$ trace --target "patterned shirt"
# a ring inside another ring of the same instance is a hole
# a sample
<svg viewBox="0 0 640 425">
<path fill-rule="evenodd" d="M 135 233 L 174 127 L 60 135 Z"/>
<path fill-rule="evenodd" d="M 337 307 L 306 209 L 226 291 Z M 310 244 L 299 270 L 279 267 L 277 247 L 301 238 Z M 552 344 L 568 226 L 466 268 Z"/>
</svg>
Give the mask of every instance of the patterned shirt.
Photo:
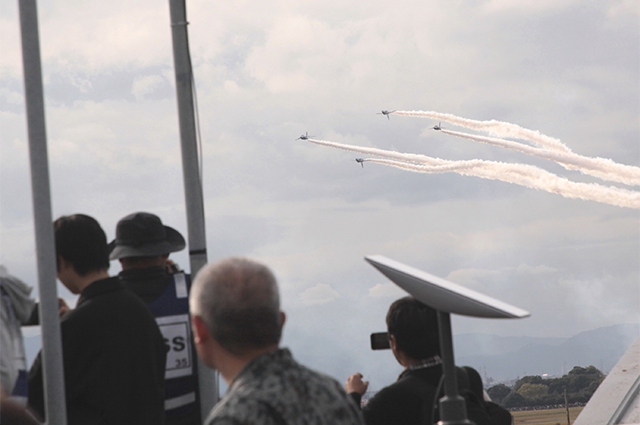
<svg viewBox="0 0 640 425">
<path fill-rule="evenodd" d="M 289 350 L 285 348 L 272 351 L 254 358 L 234 379 L 227 393 L 214 408 L 205 422 L 208 425 L 355 425 L 364 425 L 361 413 L 355 403 L 347 395 L 338 382 L 328 376 L 311 370 L 301 365 L 294 360 Z"/>
<path fill-rule="evenodd" d="M 416 370 L 435 366 L 441 364 L 442 362 L 441 358 L 437 355 L 436 356 L 430 357 L 425 359 L 419 360 L 413 363 L 409 366 L 408 367 L 409 370 Z"/>
</svg>

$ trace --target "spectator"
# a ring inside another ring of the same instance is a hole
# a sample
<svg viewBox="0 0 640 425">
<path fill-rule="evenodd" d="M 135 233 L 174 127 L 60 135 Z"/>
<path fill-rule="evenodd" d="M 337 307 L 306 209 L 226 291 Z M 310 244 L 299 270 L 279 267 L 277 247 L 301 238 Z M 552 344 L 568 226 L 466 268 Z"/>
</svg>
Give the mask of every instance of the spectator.
<svg viewBox="0 0 640 425">
<path fill-rule="evenodd" d="M 459 372 L 461 369 L 468 380 L 468 387 L 462 387 L 461 393 L 465 398 L 468 416 L 472 418 L 475 425 L 511 425 L 513 421 L 512 415 L 507 410 L 496 404 L 490 401 L 489 395 L 483 390 L 482 380 L 478 372 L 474 369 L 467 366 L 457 369 Z M 489 399 L 485 401 L 485 396 Z"/>
<path fill-rule="evenodd" d="M 159 217 L 150 213 L 138 212 L 126 216 L 119 221 L 116 228 L 116 239 L 110 243 L 110 260 L 120 260 L 123 270 L 119 275 L 120 281 L 146 303 L 158 323 L 167 347 L 167 358 L 165 376 L 165 406 L 167 425 L 201 425 L 201 418 L 198 392 L 197 366 L 189 316 L 188 294 L 190 287 L 190 277 L 179 271 L 168 258 L 170 253 L 179 251 L 185 248 L 186 244 L 182 235 L 174 229 L 164 225 Z"/>
<path fill-rule="evenodd" d="M 117 278 L 110 278 L 107 271 L 109 264 L 106 236 L 97 221 L 86 215 L 77 214 L 58 218 L 54 223 L 58 278 L 73 294 L 80 294 L 76 308 L 64 315 L 60 323 L 61 329 L 68 425 L 106 424 L 111 425 L 153 425 L 164 424 L 164 402 L 163 383 L 166 355 L 162 336 L 148 308 L 138 297 L 126 290 Z M 29 406 L 39 417 L 44 418 L 43 372 L 40 352 L 29 373 Z"/>
<path fill-rule="evenodd" d="M 439 385 L 442 374 L 441 360 L 439 356 L 439 341 L 436 311 L 418 301 L 412 297 L 404 297 L 394 302 L 390 307 L 386 317 L 390 346 L 395 358 L 405 368 L 395 383 L 379 391 L 363 408 L 366 425 L 392 425 L 396 424 L 413 425 L 433 424 L 436 419 L 435 406 L 438 400 Z M 360 404 L 361 397 L 368 389 L 368 381 L 362 381 L 362 375 L 357 373 L 350 376 L 345 385 L 346 391 Z"/>
<path fill-rule="evenodd" d="M 363 408 L 366 425 L 392 425 L 399 424 L 412 425 L 435 424 L 439 419 L 439 400 L 444 394 L 442 386 L 442 362 L 440 358 L 439 335 L 437 323 L 437 312 L 409 295 L 396 301 L 390 306 L 386 318 L 390 347 L 395 357 L 404 369 L 395 383 L 379 391 Z M 510 424 L 511 415 L 496 405 L 482 400 L 482 381 L 476 370 L 469 367 L 456 367 L 456 377 L 460 394 L 464 397 L 467 415 L 471 422 L 477 425 L 497 425 Z M 345 389 L 359 404 L 362 396 L 368 388 L 368 381 L 362 381 L 362 375 L 357 373 L 350 376 L 345 385 Z"/>
<path fill-rule="evenodd" d="M 296 362 L 287 348 L 278 348 L 285 316 L 280 310 L 278 288 L 275 278 L 269 269 L 263 265 L 243 258 L 231 258 L 205 266 L 196 276 L 190 297 L 190 305 L 196 346 L 198 354 L 205 364 L 218 370 L 229 386 L 227 394 L 212 410 L 205 425 L 248 424 L 300 424 L 335 425 L 362 424 L 362 418 L 358 408 L 334 379 L 309 369 Z"/>
<path fill-rule="evenodd" d="M 32 288 L 16 277 L 9 274 L 6 268 L 0 264 L 0 350 L 2 354 L 0 358 L 0 389 L 15 402 L 26 405 L 27 399 L 27 373 L 26 356 L 21 327 L 29 322 L 36 305 L 35 301 L 30 296 Z"/>
</svg>

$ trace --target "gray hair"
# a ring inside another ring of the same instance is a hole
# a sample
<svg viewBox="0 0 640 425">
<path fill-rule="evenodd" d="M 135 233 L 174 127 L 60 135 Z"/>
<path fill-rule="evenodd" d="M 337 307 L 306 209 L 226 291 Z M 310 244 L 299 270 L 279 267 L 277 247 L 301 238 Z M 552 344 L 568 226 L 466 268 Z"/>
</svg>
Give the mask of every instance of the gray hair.
<svg viewBox="0 0 640 425">
<path fill-rule="evenodd" d="M 280 306 L 278 286 L 274 275 L 266 266 L 246 258 L 230 257 L 203 267 L 196 276 L 192 286 L 189 301 L 191 314 L 200 316 L 210 333 L 224 349 L 236 355 L 245 353 L 253 349 L 258 349 L 279 343 L 281 336 Z"/>
</svg>

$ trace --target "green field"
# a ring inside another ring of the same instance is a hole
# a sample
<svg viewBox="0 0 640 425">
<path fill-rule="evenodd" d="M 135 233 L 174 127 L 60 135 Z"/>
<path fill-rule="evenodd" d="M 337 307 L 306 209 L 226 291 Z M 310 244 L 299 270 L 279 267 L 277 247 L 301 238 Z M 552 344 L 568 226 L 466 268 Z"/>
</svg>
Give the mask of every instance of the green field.
<svg viewBox="0 0 640 425">
<path fill-rule="evenodd" d="M 550 425 L 567 425 L 566 409 L 562 408 L 557 409 L 539 410 L 512 412 L 514 423 L 517 425 L 533 424 Z M 571 423 L 573 424 L 579 413 L 582 411 L 583 407 L 573 407 L 569 408 Z"/>
</svg>

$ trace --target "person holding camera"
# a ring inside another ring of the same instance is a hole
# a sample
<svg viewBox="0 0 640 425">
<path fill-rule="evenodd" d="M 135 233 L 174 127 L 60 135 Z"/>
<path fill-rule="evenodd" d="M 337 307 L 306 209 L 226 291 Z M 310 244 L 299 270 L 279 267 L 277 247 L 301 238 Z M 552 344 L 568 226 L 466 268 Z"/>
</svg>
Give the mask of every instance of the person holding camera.
<svg viewBox="0 0 640 425">
<path fill-rule="evenodd" d="M 444 395 L 442 385 L 443 371 L 440 350 L 437 311 L 410 296 L 395 301 L 390 307 L 386 317 L 389 345 L 396 359 L 404 368 L 396 382 L 380 390 L 362 409 L 367 425 L 393 425 L 397 424 L 414 425 L 434 424 L 439 420 L 438 401 Z M 456 378 L 460 395 L 464 397 L 467 415 L 470 421 L 477 425 L 509 425 L 513 422 L 510 413 L 501 407 L 483 399 L 482 380 L 475 369 L 468 367 L 456 367 Z M 360 406 L 361 398 L 368 388 L 368 382 L 362 380 L 362 375 L 358 373 L 349 376 L 344 388 Z"/>
<path fill-rule="evenodd" d="M 421 425 L 435 422 L 435 405 L 439 391 L 439 385 L 442 374 L 442 362 L 439 356 L 439 336 L 437 326 L 437 314 L 435 310 L 421 303 L 413 297 L 404 297 L 394 302 L 389 308 L 386 319 L 390 347 L 396 359 L 404 368 L 396 382 L 380 390 L 362 409 L 367 425 L 390 424 Z M 368 381 L 363 381 L 360 373 L 349 376 L 345 385 L 346 390 L 359 405 L 362 397 L 368 387 Z"/>
</svg>

